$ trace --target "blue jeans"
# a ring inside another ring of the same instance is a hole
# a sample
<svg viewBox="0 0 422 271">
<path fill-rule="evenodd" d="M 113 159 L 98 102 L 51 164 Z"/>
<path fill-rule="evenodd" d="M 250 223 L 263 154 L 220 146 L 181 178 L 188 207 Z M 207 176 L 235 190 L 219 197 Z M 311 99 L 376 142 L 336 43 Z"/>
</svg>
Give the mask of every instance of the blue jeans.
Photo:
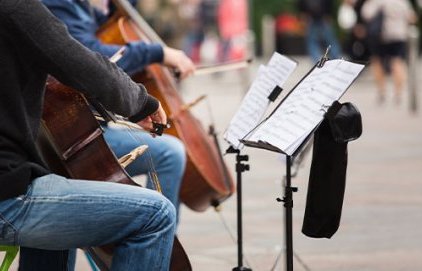
<svg viewBox="0 0 422 271">
<path fill-rule="evenodd" d="M 155 168 L 162 187 L 163 193 L 175 206 L 178 211 L 179 203 L 179 195 L 180 187 L 185 168 L 186 160 L 186 156 L 184 146 L 176 137 L 164 134 L 153 138 L 150 134 L 143 131 L 133 129 L 129 131 L 124 127 L 104 127 L 104 136 L 107 142 L 117 157 L 121 157 L 141 145 L 149 145 L 148 151 L 141 156 L 129 165 L 125 170 L 132 176 L 147 174 L 151 169 L 151 165 Z M 152 189 L 152 183 L 149 177 L 147 187 Z"/>
<path fill-rule="evenodd" d="M 144 131 L 118 126 L 103 126 L 104 131 L 103 135 L 108 144 L 117 157 L 123 156 L 141 145 L 147 145 L 148 149 L 144 154 L 130 164 L 126 169 L 130 176 L 134 176 L 147 174 L 148 178 L 147 184 L 147 188 L 154 189 L 153 183 L 149 174 L 152 167 L 156 171 L 161 185 L 163 195 L 172 202 L 176 209 L 176 221 L 179 222 L 179 208 L 180 204 L 179 197 L 180 188 L 186 165 L 186 152 L 183 143 L 177 138 L 171 135 L 164 134 L 161 136 L 154 137 L 150 134 Z M 74 270 L 69 268 L 69 271 Z"/>
<path fill-rule="evenodd" d="M 329 52 L 329 57 L 332 59 L 336 59 L 341 57 L 341 51 L 340 46 L 335 35 L 332 25 L 328 21 L 324 20 L 315 20 L 309 19 L 307 31 L 307 35 L 306 42 L 308 52 L 314 63 L 320 60 L 320 59 L 325 52 L 327 46 L 331 44 L 331 48 Z"/>
<path fill-rule="evenodd" d="M 148 189 L 138 187 L 107 182 L 101 182 L 77 180 L 71 180 L 52 174 L 35 179 L 25 195 L 0 202 L 0 244 L 51 250 L 63 250 L 71 248 L 96 246 L 111 243 L 116 243 L 111 270 L 129 271 L 142 269 L 147 270 L 168 270 L 176 222 L 175 208 L 167 199 L 156 192 Z M 53 270 L 46 267 L 38 270 Z"/>
<path fill-rule="evenodd" d="M 117 126 L 103 126 L 105 139 L 117 157 L 125 155 L 140 145 L 148 145 L 148 151 L 131 163 L 125 170 L 132 176 L 147 174 L 153 167 L 156 171 L 162 188 L 163 195 L 171 201 L 176 208 L 177 220 L 178 222 L 179 198 L 180 187 L 185 168 L 186 161 L 186 157 L 184 145 L 176 137 L 169 135 L 164 135 L 153 138 L 150 134 L 143 131 L 124 128 Z M 45 251 L 45 256 L 51 259 L 49 263 L 42 257 L 43 251 L 31 251 L 28 249 L 23 249 L 24 255 L 20 259 L 21 271 L 32 271 L 35 265 L 53 269 L 61 265 L 60 260 L 62 253 L 67 257 L 67 252 L 58 253 Z M 75 270 L 76 250 L 70 250 L 67 270 L 71 271 Z M 148 174 L 148 179 L 147 188 L 153 188 L 151 180 Z M 58 261 L 56 261 L 50 258 L 55 253 Z"/>
</svg>

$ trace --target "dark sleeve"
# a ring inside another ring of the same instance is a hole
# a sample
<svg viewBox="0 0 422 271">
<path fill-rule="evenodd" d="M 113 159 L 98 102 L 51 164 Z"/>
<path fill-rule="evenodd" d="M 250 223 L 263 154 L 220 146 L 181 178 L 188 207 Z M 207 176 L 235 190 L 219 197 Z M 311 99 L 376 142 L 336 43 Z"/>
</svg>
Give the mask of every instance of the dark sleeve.
<svg viewBox="0 0 422 271">
<path fill-rule="evenodd" d="M 106 58 L 89 50 L 71 37 L 62 23 L 54 16 L 37 0 L 0 0 L 0 16 L 8 23 L 15 35 L 19 37 L 27 49 L 37 57 L 39 67 L 69 86 L 79 90 L 89 97 L 97 100 L 110 110 L 124 116 L 143 116 L 146 110 L 154 112 L 158 107 L 158 103 L 153 97 L 149 96 L 144 87 L 135 83 L 120 69 Z"/>
<path fill-rule="evenodd" d="M 88 48 L 105 56 L 110 57 L 116 53 L 123 45 L 111 44 L 106 44 L 100 41 L 96 36 L 96 32 L 100 26 L 100 24 L 104 22 L 104 17 L 93 16 L 86 10 L 73 1 L 53 0 L 43 0 L 44 5 L 58 18 L 65 23 L 70 34 L 76 39 Z M 161 45 L 157 44 L 151 44 L 140 41 L 137 41 L 126 44 L 126 48 L 123 56 L 116 64 L 129 73 L 134 73 L 143 70 L 148 65 L 152 63 L 163 62 L 163 50 Z"/>
</svg>

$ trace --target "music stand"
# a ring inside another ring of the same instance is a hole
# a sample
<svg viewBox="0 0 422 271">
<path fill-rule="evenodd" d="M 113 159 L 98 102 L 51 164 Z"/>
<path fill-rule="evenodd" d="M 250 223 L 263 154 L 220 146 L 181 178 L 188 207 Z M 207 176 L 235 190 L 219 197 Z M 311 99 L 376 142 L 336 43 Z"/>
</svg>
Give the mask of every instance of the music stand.
<svg viewBox="0 0 422 271">
<path fill-rule="evenodd" d="M 292 175 L 291 172 L 292 161 L 300 152 L 312 136 L 321 123 L 320 116 L 321 111 L 326 113 L 335 101 L 341 97 L 363 69 L 364 65 L 356 64 L 342 60 L 333 60 L 327 68 L 329 47 L 324 55 L 319 61 L 297 84 L 283 99 L 272 113 L 249 133 L 245 138 L 239 141 L 246 146 L 264 149 L 284 154 L 286 155 L 286 180 L 284 190 L 284 196 L 282 199 L 278 198 L 278 202 L 284 202 L 285 212 L 286 271 L 293 271 L 293 234 L 292 230 L 293 218 L 292 214 L 293 210 L 293 192 L 297 192 L 297 187 L 292 187 L 291 182 Z M 319 68 L 325 69 L 322 78 L 321 86 L 318 91 L 309 82 L 321 76 Z M 281 137 L 280 141 L 273 140 L 279 135 L 275 133 L 282 133 L 285 131 L 290 134 L 286 137 Z M 291 95 L 298 88 L 304 96 L 300 94 Z M 298 125 L 297 120 L 306 122 L 304 126 Z M 299 112 L 295 115 L 296 110 L 302 110 L 308 113 Z M 321 87 L 327 88 L 327 92 L 322 92 Z M 257 132 L 261 127 L 264 127 L 261 133 Z M 277 142 L 275 145 L 268 143 L 272 141 Z M 302 88 L 302 84 L 308 84 Z M 281 112 L 285 118 L 281 118 Z M 301 116 L 296 118 L 290 116 Z M 341 68 L 339 63 L 343 63 Z M 344 73 L 345 78 L 341 77 Z M 284 142 L 278 145 L 278 142 Z M 279 123 L 282 119 L 283 123 Z"/>
<path fill-rule="evenodd" d="M 284 202 L 285 212 L 285 227 L 286 263 L 286 271 L 293 271 L 293 211 L 293 193 L 298 191 L 298 187 L 292 187 L 291 181 L 292 177 L 291 170 L 292 165 L 295 158 L 312 137 L 313 133 L 318 128 L 316 127 L 306 138 L 292 155 L 288 155 L 281 151 L 277 149 L 271 149 L 266 146 L 264 147 L 252 142 L 245 140 L 239 140 L 246 146 L 264 149 L 266 149 L 284 154 L 286 155 L 286 170 L 284 190 L 284 197 L 275 199 L 279 202 Z"/>
<path fill-rule="evenodd" d="M 252 271 L 252 269 L 243 266 L 243 233 L 242 210 L 242 172 L 250 170 L 250 166 L 244 162 L 249 160 L 249 155 L 241 155 L 239 149 L 236 149 L 231 146 L 226 150 L 226 153 L 236 153 L 236 167 L 235 165 L 236 173 L 236 179 L 237 183 L 236 188 L 236 193 L 237 199 L 236 197 L 237 207 L 237 253 L 238 263 L 237 267 L 236 267 L 231 270 L 235 271 Z"/>
<path fill-rule="evenodd" d="M 238 266 L 232 269 L 234 271 L 252 271 L 252 269 L 243 266 L 243 227 L 242 195 L 242 172 L 250 170 L 250 166 L 244 162 L 249 161 L 249 155 L 240 155 L 240 149 L 237 149 L 231 146 L 226 150 L 226 153 L 236 154 L 236 167 L 235 165 L 236 173 L 236 178 L 237 186 L 236 190 L 237 200 L 236 198 L 237 206 L 237 246 L 238 254 L 237 252 L 238 260 Z M 267 98 L 270 102 L 274 102 L 283 90 L 280 86 L 276 86 L 272 91 Z"/>
</svg>

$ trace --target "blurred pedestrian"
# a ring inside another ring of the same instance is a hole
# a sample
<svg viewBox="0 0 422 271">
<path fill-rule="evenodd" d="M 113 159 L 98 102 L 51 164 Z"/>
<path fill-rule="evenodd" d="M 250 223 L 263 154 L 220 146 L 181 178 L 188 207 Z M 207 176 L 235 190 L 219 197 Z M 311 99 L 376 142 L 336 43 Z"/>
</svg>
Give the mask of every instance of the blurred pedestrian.
<svg viewBox="0 0 422 271">
<path fill-rule="evenodd" d="M 329 56 L 332 58 L 339 58 L 341 55 L 341 51 L 339 43 L 333 29 L 332 23 L 335 16 L 335 11 L 333 7 L 333 0 L 298 0 L 298 7 L 302 18 L 304 19 L 307 26 L 307 33 L 306 40 L 308 53 L 314 62 L 317 62 L 330 44 L 331 47 Z"/>
<path fill-rule="evenodd" d="M 245 57 L 246 44 L 238 41 L 241 40 L 246 40 L 246 36 L 248 27 L 248 15 L 247 0 L 220 0 L 217 12 L 217 19 L 220 38 L 220 49 L 219 58 L 220 62 L 225 62 L 231 60 L 241 59 Z"/>
<path fill-rule="evenodd" d="M 217 34 L 216 14 L 218 5 L 218 0 L 188 0 L 183 4 L 185 7 L 185 15 L 189 16 L 190 24 L 188 32 L 184 43 L 183 50 L 195 63 L 199 63 L 208 62 L 203 59 L 209 59 L 215 60 L 217 54 L 218 44 L 217 38 L 215 38 Z"/>
<path fill-rule="evenodd" d="M 384 103 L 386 92 L 386 79 L 387 75 L 386 70 L 391 71 L 395 93 L 395 101 L 398 105 L 401 100 L 401 95 L 406 79 L 406 65 L 405 61 L 407 44 L 408 30 L 409 24 L 416 22 L 416 15 L 410 4 L 407 0 L 367 0 L 362 7 L 362 15 L 368 25 L 367 30 L 370 31 L 372 24 L 374 29 L 377 24 L 380 24 L 379 35 L 372 35 L 368 31 L 368 41 L 370 45 L 371 53 L 371 67 L 378 90 L 378 102 Z M 383 63 L 389 63 L 386 68 Z"/>
<path fill-rule="evenodd" d="M 370 56 L 369 46 L 367 40 L 368 39 L 367 34 L 365 21 L 363 20 L 361 12 L 363 4 L 367 0 L 344 0 L 339 10 L 338 19 L 340 27 L 345 31 L 347 36 L 345 40 L 344 47 L 345 52 L 352 60 L 359 61 L 368 61 Z M 341 11 L 343 7 L 347 7 L 349 18 L 345 20 L 345 13 Z"/>
</svg>

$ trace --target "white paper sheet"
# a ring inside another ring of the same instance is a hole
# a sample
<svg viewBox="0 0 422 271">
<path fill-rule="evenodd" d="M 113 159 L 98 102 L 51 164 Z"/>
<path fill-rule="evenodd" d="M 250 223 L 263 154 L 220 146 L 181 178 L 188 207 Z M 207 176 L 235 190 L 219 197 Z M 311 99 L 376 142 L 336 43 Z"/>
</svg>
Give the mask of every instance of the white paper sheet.
<svg viewBox="0 0 422 271">
<path fill-rule="evenodd" d="M 280 149 L 288 155 L 292 155 L 295 151 L 314 128 L 321 122 L 326 111 L 333 102 L 341 97 L 363 69 L 364 65 L 357 64 L 343 60 L 328 60 L 323 67 L 314 69 L 293 91 L 274 112 L 269 119 L 248 136 L 247 140 L 256 142 L 262 141 L 272 145 Z"/>
<path fill-rule="evenodd" d="M 238 141 L 241 139 L 257 125 L 265 113 L 270 103 L 268 97 L 273 90 L 277 85 L 281 87 L 286 81 L 289 76 L 297 66 L 296 62 L 278 53 L 274 53 L 267 65 L 261 65 L 258 70 L 256 79 L 253 81 L 238 110 L 232 119 L 224 135 L 225 140 L 237 149 L 240 149 L 244 146 Z"/>
</svg>

